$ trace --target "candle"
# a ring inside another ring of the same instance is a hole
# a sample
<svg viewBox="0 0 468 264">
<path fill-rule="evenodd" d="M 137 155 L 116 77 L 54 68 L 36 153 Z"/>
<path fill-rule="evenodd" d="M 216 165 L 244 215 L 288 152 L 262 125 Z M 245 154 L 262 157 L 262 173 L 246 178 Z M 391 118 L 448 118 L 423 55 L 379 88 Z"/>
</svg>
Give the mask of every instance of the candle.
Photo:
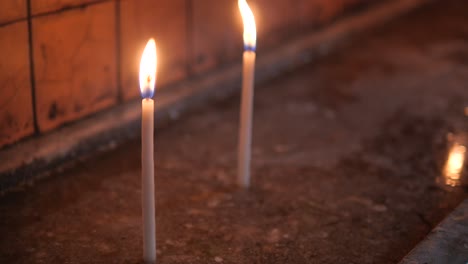
<svg viewBox="0 0 468 264">
<path fill-rule="evenodd" d="M 256 55 L 255 51 L 256 45 L 256 26 L 254 16 L 250 8 L 245 0 L 238 0 L 238 3 L 244 25 L 244 31 L 243 35 L 244 43 L 242 83 L 240 118 L 238 154 L 238 184 L 246 189 L 250 184 L 250 171 L 251 149 L 252 120 L 254 87 L 254 81 L 255 59 Z"/>
<path fill-rule="evenodd" d="M 154 94 L 156 79 L 156 47 L 154 39 L 150 39 L 147 44 L 142 55 L 140 65 L 139 80 L 142 99 L 142 122 L 141 137 L 142 151 L 141 155 L 142 161 L 142 207 L 143 229 L 143 259 L 145 263 L 156 263 L 156 257 L 155 206 L 154 183 L 154 145 L 153 141 L 154 129 L 154 102 L 152 98 Z"/>
</svg>

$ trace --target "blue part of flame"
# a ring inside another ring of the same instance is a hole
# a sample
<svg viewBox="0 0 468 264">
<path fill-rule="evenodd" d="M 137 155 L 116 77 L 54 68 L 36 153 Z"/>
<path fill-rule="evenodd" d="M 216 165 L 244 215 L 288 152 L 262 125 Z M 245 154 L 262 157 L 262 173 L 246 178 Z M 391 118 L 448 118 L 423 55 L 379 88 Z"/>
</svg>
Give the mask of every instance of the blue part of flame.
<svg viewBox="0 0 468 264">
<path fill-rule="evenodd" d="M 255 52 L 256 50 L 256 46 L 248 45 L 244 44 L 244 50 L 246 51 L 250 51 Z"/>
<path fill-rule="evenodd" d="M 142 91 L 141 92 L 141 97 L 144 99 L 149 99 L 153 98 L 154 94 L 156 89 L 151 89 L 148 87 L 147 87 Z"/>
</svg>

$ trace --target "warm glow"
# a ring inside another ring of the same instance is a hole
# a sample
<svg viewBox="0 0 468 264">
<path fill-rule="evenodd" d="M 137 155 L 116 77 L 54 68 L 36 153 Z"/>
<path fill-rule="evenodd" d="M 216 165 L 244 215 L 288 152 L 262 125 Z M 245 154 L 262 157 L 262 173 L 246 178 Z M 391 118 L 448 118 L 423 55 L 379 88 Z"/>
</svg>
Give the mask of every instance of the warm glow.
<svg viewBox="0 0 468 264">
<path fill-rule="evenodd" d="M 464 164 L 465 159 L 466 147 L 458 144 L 455 144 L 451 149 L 448 156 L 444 169 L 444 175 L 446 180 L 446 184 L 454 186 L 457 185 L 460 179 Z"/>
<path fill-rule="evenodd" d="M 238 3 L 244 25 L 244 31 L 243 35 L 244 41 L 244 45 L 247 49 L 251 49 L 254 50 L 256 45 L 256 25 L 254 16 L 249 6 L 246 1 L 247 0 L 238 0 Z"/>
<path fill-rule="evenodd" d="M 154 39 L 150 39 L 147 44 L 143 52 L 140 63 L 139 79 L 141 95 L 144 98 L 152 98 L 154 94 L 156 79 L 157 60 L 156 45 Z"/>
</svg>

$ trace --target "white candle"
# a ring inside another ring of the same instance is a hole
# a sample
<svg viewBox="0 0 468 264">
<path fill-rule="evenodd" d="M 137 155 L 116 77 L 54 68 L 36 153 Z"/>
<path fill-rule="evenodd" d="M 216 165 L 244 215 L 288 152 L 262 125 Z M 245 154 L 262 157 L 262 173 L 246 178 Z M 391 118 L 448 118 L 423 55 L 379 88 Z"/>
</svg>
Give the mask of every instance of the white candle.
<svg viewBox="0 0 468 264">
<path fill-rule="evenodd" d="M 253 108 L 254 86 L 255 60 L 256 55 L 255 51 L 256 45 L 256 26 L 254 16 L 250 8 L 245 0 L 238 0 L 239 9 L 240 9 L 244 24 L 244 35 L 243 33 L 245 51 L 244 51 L 243 56 L 242 87 L 239 134 L 238 151 L 238 184 L 243 187 L 246 188 L 250 186 L 250 171 L 251 149 L 252 122 Z"/>
<path fill-rule="evenodd" d="M 143 259 L 145 263 L 156 263 L 156 241 L 155 218 L 155 205 L 154 182 L 154 145 L 153 141 L 154 131 L 154 103 L 153 98 L 156 80 L 156 46 L 154 40 L 150 39 L 147 44 L 143 53 L 140 64 L 140 72 L 139 77 L 140 85 L 140 89 L 142 97 L 142 128 L 141 133 L 142 153 L 142 207 L 143 229 Z"/>
</svg>

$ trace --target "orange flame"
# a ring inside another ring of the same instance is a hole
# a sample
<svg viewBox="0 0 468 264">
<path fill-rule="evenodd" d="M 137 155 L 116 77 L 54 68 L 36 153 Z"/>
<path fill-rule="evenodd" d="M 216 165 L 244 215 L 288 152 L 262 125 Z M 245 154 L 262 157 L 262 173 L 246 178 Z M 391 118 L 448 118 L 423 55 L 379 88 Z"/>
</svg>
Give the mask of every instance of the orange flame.
<svg viewBox="0 0 468 264">
<path fill-rule="evenodd" d="M 245 0 L 238 0 L 238 5 L 240 10 L 244 25 L 244 31 L 243 35 L 244 43 L 245 46 L 251 48 L 255 48 L 256 44 L 256 26 L 255 19 L 253 13 L 248 4 Z"/>
<path fill-rule="evenodd" d="M 150 39 L 147 43 L 142 55 L 140 63 L 139 79 L 140 89 L 141 94 L 143 98 L 152 98 L 154 94 L 155 86 L 156 82 L 157 60 L 156 45 L 154 39 Z"/>
</svg>

